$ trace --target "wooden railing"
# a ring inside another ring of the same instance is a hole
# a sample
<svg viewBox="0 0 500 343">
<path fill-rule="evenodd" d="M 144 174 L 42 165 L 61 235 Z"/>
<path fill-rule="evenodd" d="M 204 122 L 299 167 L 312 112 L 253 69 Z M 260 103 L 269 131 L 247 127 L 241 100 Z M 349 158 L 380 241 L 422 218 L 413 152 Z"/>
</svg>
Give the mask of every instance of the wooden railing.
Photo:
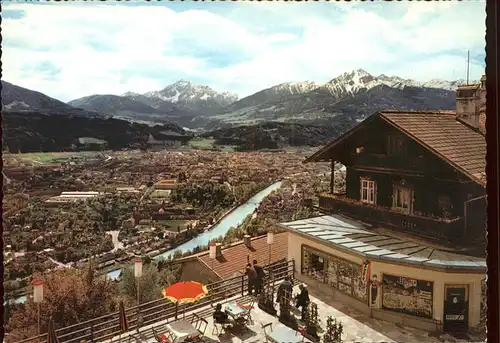
<svg viewBox="0 0 500 343">
<path fill-rule="evenodd" d="M 179 316 L 218 302 L 223 302 L 228 298 L 240 295 L 244 296 L 247 291 L 247 275 L 242 275 L 219 281 L 208 285 L 208 295 L 196 303 L 177 306 L 168 300 L 163 298 L 125 309 L 130 331 L 162 321 L 175 321 Z M 119 327 L 119 311 L 87 321 L 55 330 L 60 343 L 78 343 L 83 340 L 95 342 L 107 340 L 120 334 Z M 283 279 L 287 276 L 294 277 L 295 264 L 293 260 L 289 261 L 284 259 L 264 267 L 268 275 L 272 274 L 273 280 L 278 281 Z M 16 343 L 32 343 L 46 341 L 48 333 L 44 333 L 39 336 L 32 337 L 15 342 Z"/>
<path fill-rule="evenodd" d="M 326 212 L 341 213 L 363 221 L 397 227 L 406 231 L 422 236 L 435 239 L 439 239 L 456 238 L 463 234 L 464 223 L 463 218 L 443 219 L 407 214 L 378 206 L 365 205 L 357 201 L 342 197 L 325 194 L 319 195 L 319 205 L 320 209 Z"/>
</svg>

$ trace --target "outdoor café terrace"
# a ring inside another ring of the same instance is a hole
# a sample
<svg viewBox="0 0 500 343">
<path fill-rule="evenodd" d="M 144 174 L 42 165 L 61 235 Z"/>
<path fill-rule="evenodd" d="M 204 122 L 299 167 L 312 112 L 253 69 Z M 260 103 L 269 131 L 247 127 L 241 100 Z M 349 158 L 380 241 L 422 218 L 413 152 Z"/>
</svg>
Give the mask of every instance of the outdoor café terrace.
<svg viewBox="0 0 500 343">
<path fill-rule="evenodd" d="M 128 328 L 121 331 L 121 312 L 115 313 L 71 326 L 54 330 L 60 343 L 100 342 L 105 343 L 148 343 L 185 342 L 191 330 L 199 339 L 194 342 L 243 342 L 247 343 L 262 342 L 310 342 L 309 338 L 303 337 L 301 333 L 287 327 L 275 316 L 269 314 L 260 308 L 253 297 L 247 294 L 246 276 L 238 276 L 207 285 L 208 294 L 196 303 L 175 305 L 167 299 L 161 299 L 124 310 Z M 360 313 L 344 305 L 327 295 L 318 293 L 310 289 L 310 301 L 317 305 L 320 324 L 319 336 L 323 336 L 327 318 L 331 316 L 343 324 L 342 342 L 410 342 L 415 343 L 462 342 L 456 338 L 435 337 L 424 331 L 404 327 L 374 319 Z M 246 322 L 242 328 L 221 330 L 220 326 L 215 329 L 212 317 L 216 304 L 220 304 L 226 309 L 236 302 L 244 307 L 253 304 L 250 314 L 250 320 Z M 294 261 L 282 261 L 263 268 L 268 272 L 272 270 L 273 282 L 276 286 L 288 275 L 293 279 L 295 267 Z M 40 337 L 33 337 L 16 343 L 29 343 L 48 341 L 47 333 L 42 333 Z M 300 313 L 292 307 L 292 314 L 300 319 Z M 294 281 L 294 295 L 298 292 L 298 283 Z M 178 327 L 176 335 L 169 334 Z M 49 341 L 54 342 L 52 334 Z M 182 335 L 183 330 L 188 333 Z M 276 307 L 279 315 L 279 306 Z"/>
</svg>

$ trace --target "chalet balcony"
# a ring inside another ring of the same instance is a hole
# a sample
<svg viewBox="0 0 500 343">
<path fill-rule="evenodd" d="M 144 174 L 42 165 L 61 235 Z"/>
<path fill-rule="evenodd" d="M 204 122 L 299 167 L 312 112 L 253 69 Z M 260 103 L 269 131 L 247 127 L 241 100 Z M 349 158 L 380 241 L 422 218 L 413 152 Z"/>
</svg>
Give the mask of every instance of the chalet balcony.
<svg viewBox="0 0 500 343">
<path fill-rule="evenodd" d="M 389 208 L 362 203 L 356 200 L 350 199 L 341 194 L 328 194 L 324 193 L 319 195 L 319 208 L 326 212 L 344 214 L 353 218 L 370 223 L 375 223 L 400 228 L 411 233 L 428 238 L 442 240 L 456 239 L 462 237 L 464 230 L 464 221 L 462 217 L 448 219 L 429 216 L 418 214 L 406 214 Z"/>
<path fill-rule="evenodd" d="M 425 164 L 423 158 L 416 157 L 412 158 L 406 157 L 394 156 L 383 154 L 359 153 L 360 154 L 353 153 L 350 157 L 351 162 L 355 165 L 362 166 L 368 166 L 378 168 L 385 168 L 389 167 L 393 169 L 404 170 L 409 170 L 415 172 L 423 172 L 429 170 L 429 166 Z"/>
</svg>

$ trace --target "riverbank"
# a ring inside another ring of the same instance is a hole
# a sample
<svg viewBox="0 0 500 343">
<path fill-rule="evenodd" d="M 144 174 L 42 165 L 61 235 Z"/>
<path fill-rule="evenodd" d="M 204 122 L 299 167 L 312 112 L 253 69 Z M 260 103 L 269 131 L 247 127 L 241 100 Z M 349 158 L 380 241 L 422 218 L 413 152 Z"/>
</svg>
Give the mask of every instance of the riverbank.
<svg viewBox="0 0 500 343">
<path fill-rule="evenodd" d="M 279 180 L 275 181 L 269 185 L 266 185 L 260 188 L 255 192 L 245 201 L 243 201 L 233 206 L 221 216 L 220 216 L 218 220 L 211 225 L 210 226 L 206 231 L 210 231 L 211 229 L 217 225 L 229 215 L 234 212 L 237 208 L 243 205 L 248 202 L 254 197 L 261 192 L 270 187 L 274 184 L 281 182 Z"/>
<path fill-rule="evenodd" d="M 225 236 L 231 227 L 235 228 L 243 222 L 246 217 L 254 212 L 262 201 L 271 193 L 281 187 L 283 181 L 277 181 L 261 190 L 255 194 L 242 204 L 238 206 L 221 218 L 220 221 L 209 230 L 192 239 L 188 242 L 170 250 L 166 253 L 155 256 L 155 259 L 163 258 L 167 258 L 174 255 L 178 251 L 182 254 L 200 247 L 208 246 L 210 241 L 221 236 Z"/>
<path fill-rule="evenodd" d="M 233 212 L 240 206 L 240 204 L 232 206 L 230 209 L 229 209 L 222 215 L 212 224 L 208 226 L 208 227 L 204 229 L 204 232 L 207 232 L 211 230 L 217 225 L 224 219 Z"/>
<path fill-rule="evenodd" d="M 212 224 L 204 230 L 206 232 L 211 230 L 229 215 L 232 213 L 239 207 L 250 201 L 250 200 L 258 194 L 263 191 L 267 188 L 280 181 L 278 180 L 279 181 L 275 181 L 269 185 L 270 184 L 267 184 L 256 191 L 247 199 L 245 201 L 241 201 L 241 202 L 234 205 L 229 209 L 222 215 Z"/>
</svg>

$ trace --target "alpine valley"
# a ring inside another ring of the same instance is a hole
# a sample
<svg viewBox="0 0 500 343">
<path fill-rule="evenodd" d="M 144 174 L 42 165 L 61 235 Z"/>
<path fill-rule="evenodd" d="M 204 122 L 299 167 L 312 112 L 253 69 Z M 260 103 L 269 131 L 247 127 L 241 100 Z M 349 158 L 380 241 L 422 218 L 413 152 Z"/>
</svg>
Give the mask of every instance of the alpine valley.
<svg viewBox="0 0 500 343">
<path fill-rule="evenodd" d="M 169 130 L 184 135 L 187 130 L 232 141 L 236 138 L 239 142 L 253 128 L 263 139 L 271 141 L 269 149 L 288 145 L 319 145 L 337 136 L 372 113 L 384 109 L 415 110 L 451 110 L 455 108 L 455 89 L 463 80 L 448 81 L 438 80 L 419 82 L 394 76 L 390 77 L 385 75 L 373 76 L 361 68 L 343 74 L 323 84 L 308 81 L 278 84 L 241 99 L 234 93 L 216 91 L 207 86 L 197 85 L 182 79 L 160 90 L 141 94 L 130 92 L 121 95 L 97 94 L 87 96 L 64 103 L 38 92 L 30 90 L 2 81 L 2 96 L 4 123 L 6 116 L 22 117 L 26 134 L 42 135 L 39 122 L 36 127 L 28 125 L 32 113 L 37 113 L 33 118 L 43 116 L 67 116 L 67 128 L 76 126 L 68 124 L 79 116 L 79 127 L 85 126 L 84 120 L 108 120 L 111 116 L 116 125 L 134 127 L 145 135 L 151 133 L 149 128 L 157 127 L 154 131 L 162 131 L 166 125 Z M 20 130 L 13 126 L 4 128 L 7 137 L 11 129 Z M 300 139 L 286 138 L 291 134 L 299 135 Z M 99 139 L 107 139 L 103 132 Z M 241 145 L 252 146 L 243 141 Z M 114 125 L 105 125 L 112 130 Z M 65 134 L 71 136 L 71 132 Z"/>
</svg>

